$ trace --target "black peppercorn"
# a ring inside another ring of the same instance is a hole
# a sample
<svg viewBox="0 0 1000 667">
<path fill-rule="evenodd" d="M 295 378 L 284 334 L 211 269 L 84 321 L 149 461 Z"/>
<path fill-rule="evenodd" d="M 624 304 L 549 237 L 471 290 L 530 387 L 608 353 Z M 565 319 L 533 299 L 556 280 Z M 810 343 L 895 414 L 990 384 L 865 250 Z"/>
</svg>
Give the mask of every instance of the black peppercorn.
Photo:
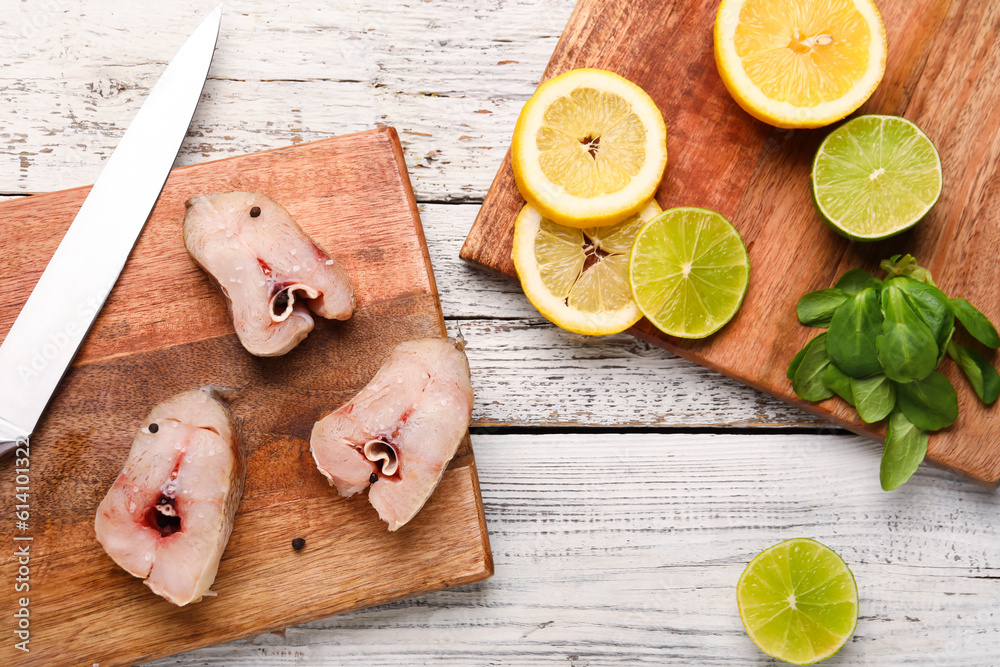
<svg viewBox="0 0 1000 667">
<path fill-rule="evenodd" d="M 292 540 L 292 545 L 293 549 L 297 551 L 305 547 L 305 542 L 304 538 L 299 537 Z"/>
<path fill-rule="evenodd" d="M 154 434 L 157 433 L 158 429 L 158 424 L 154 422 L 155 423 L 151 423 L 148 427 L 149 432 Z"/>
<path fill-rule="evenodd" d="M 372 472 L 369 479 L 370 483 L 374 483 L 378 481 L 378 477 L 377 473 Z"/>
<path fill-rule="evenodd" d="M 261 214 L 261 210 L 259 206 L 255 206 L 250 209 L 250 210 L 249 214 L 251 218 L 257 218 Z"/>
</svg>

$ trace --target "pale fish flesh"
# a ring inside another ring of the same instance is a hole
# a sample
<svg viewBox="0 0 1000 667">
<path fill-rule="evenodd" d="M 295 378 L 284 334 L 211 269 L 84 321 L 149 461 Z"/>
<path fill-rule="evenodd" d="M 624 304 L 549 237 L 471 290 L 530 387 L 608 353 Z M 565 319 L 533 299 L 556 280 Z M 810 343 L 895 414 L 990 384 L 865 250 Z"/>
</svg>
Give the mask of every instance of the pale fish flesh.
<svg viewBox="0 0 1000 667">
<path fill-rule="evenodd" d="M 179 606 L 197 601 L 209 592 L 231 533 L 244 484 L 246 465 L 237 419 L 220 399 L 218 389 L 211 386 L 179 393 L 154 407 L 138 431 L 123 469 L 98 507 L 95 522 L 96 537 L 110 557 L 129 573 L 142 579 L 154 593 Z"/>
<path fill-rule="evenodd" d="M 393 532 L 415 516 L 434 490 L 467 431 L 473 404 L 469 367 L 463 343 L 452 339 L 430 338 L 405 342 L 396 347 L 371 381 L 351 400 L 315 424 L 311 437 L 311 449 L 318 468 L 342 496 L 351 496 L 369 487 L 368 500 Z"/>
<path fill-rule="evenodd" d="M 236 333 L 245 348 L 256 356 L 279 356 L 293 349 L 315 327 L 312 313 L 328 319 L 345 320 L 352 315 L 354 307 L 353 287 L 342 267 L 311 239 L 280 204 L 260 193 L 232 192 L 200 196 L 189 200 L 183 228 L 185 245 L 190 255 L 213 279 L 227 300 Z"/>
</svg>

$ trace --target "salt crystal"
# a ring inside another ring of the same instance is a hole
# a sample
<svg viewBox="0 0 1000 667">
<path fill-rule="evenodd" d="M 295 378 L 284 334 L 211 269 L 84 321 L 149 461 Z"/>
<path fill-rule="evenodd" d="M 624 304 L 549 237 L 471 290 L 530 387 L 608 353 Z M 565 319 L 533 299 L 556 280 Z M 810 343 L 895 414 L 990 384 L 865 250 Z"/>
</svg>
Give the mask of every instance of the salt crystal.
<svg viewBox="0 0 1000 667">
<path fill-rule="evenodd" d="M 326 261 L 325 264 L 329 266 L 334 264 L 334 260 L 332 259 L 330 259 Z"/>
<path fill-rule="evenodd" d="M 237 282 L 236 278 L 230 278 L 230 282 L 232 283 L 236 283 Z"/>
<path fill-rule="evenodd" d="M 297 252 L 296 249 L 292 249 L 288 252 L 293 256 L 295 256 Z"/>
<path fill-rule="evenodd" d="M 147 553 L 146 552 L 144 559 L 147 561 L 151 560 L 151 554 Z"/>
<path fill-rule="evenodd" d="M 136 508 L 136 503 L 133 501 L 129 503 L 129 510 L 130 512 L 134 512 Z"/>
<path fill-rule="evenodd" d="M 259 286 L 264 286 L 266 284 L 265 281 L 261 280 L 257 282 Z"/>
<path fill-rule="evenodd" d="M 295 272 L 299 270 L 300 269 L 300 265 L 295 265 L 292 267 L 292 271 Z"/>
<path fill-rule="evenodd" d="M 147 427 L 144 427 L 141 429 L 141 433 L 146 434 L 150 434 L 150 432 Z"/>
<path fill-rule="evenodd" d="M 203 512 L 199 512 L 198 515 L 199 518 L 203 518 L 204 516 Z"/>
<path fill-rule="evenodd" d="M 215 450 L 214 449 L 210 449 L 208 453 L 209 456 L 214 456 L 215 452 Z"/>
<path fill-rule="evenodd" d="M 243 270 L 243 266 L 236 266 L 235 269 L 236 271 L 240 271 Z"/>
<path fill-rule="evenodd" d="M 219 223 L 218 228 L 221 229 L 226 229 L 226 227 L 225 223 Z"/>
<path fill-rule="evenodd" d="M 226 237 L 228 238 L 233 236 L 234 234 L 235 233 L 231 230 L 229 230 L 227 229 L 226 233 Z"/>
<path fill-rule="evenodd" d="M 242 284 L 242 279 L 237 279 L 236 282 L 240 284 Z"/>
</svg>

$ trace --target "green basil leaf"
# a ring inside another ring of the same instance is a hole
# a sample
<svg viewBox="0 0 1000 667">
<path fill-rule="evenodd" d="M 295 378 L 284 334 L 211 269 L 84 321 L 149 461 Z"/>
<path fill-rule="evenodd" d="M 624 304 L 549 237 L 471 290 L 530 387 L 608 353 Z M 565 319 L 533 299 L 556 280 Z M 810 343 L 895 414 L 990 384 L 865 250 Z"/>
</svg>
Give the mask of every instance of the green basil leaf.
<svg viewBox="0 0 1000 667">
<path fill-rule="evenodd" d="M 878 359 L 885 374 L 894 381 L 904 383 L 925 378 L 936 368 L 939 355 L 938 347 L 933 334 L 916 313 L 896 279 L 885 282 L 882 290 L 881 303 L 885 316 L 882 326 L 883 334 L 876 339 Z"/>
<path fill-rule="evenodd" d="M 970 334 L 982 344 L 994 349 L 1000 347 L 1000 336 L 994 326 L 985 315 L 963 298 L 949 300 L 955 315 Z"/>
<path fill-rule="evenodd" d="M 796 308 L 799 321 L 804 325 L 816 327 L 828 327 L 835 311 L 842 304 L 850 297 L 844 292 L 838 289 L 826 288 L 805 294 L 798 302 Z"/>
<path fill-rule="evenodd" d="M 861 379 L 851 378 L 851 385 L 856 407 L 859 415 L 864 422 L 871 423 L 883 420 L 892 412 L 896 405 L 897 396 L 895 384 L 882 373 L 871 377 Z"/>
<path fill-rule="evenodd" d="M 822 333 L 807 344 L 804 354 L 793 378 L 793 388 L 799 397 L 809 401 L 821 401 L 832 396 L 833 392 L 822 383 L 823 373 L 830 362 L 827 351 L 826 333 Z"/>
<path fill-rule="evenodd" d="M 831 363 L 825 368 L 823 375 L 823 382 L 828 388 L 832 390 L 844 400 L 853 406 L 855 402 L 851 384 L 851 378 L 844 373 L 835 364 Z"/>
<path fill-rule="evenodd" d="M 830 324 L 827 342 L 829 358 L 844 372 L 851 377 L 866 377 L 881 371 L 876 345 L 876 338 L 883 325 L 883 317 L 879 303 L 878 294 L 874 288 L 866 288 L 839 307 L 836 311 Z"/>
<path fill-rule="evenodd" d="M 947 427 L 954 423 L 958 415 L 958 404 L 956 391 L 947 377 L 938 371 L 934 371 L 924 379 L 898 385 L 897 391 L 899 408 L 914 425 L 925 431 L 935 431 Z"/>
<path fill-rule="evenodd" d="M 880 469 L 880 480 L 883 490 L 888 491 L 901 487 L 918 468 L 926 455 L 929 437 L 927 433 L 923 431 L 910 422 L 902 412 L 896 411 L 890 417 Z"/>
<path fill-rule="evenodd" d="M 931 332 L 939 349 L 939 359 L 942 359 L 954 328 L 954 321 L 955 317 L 946 295 L 934 286 L 908 277 L 899 277 L 892 280 L 905 294 L 912 308 Z"/>
<path fill-rule="evenodd" d="M 851 269 L 841 276 L 834 287 L 846 293 L 850 296 L 854 296 L 868 287 L 872 287 L 876 289 L 881 289 L 882 282 L 864 270 L 858 269 Z"/>
<path fill-rule="evenodd" d="M 948 348 L 948 354 L 960 367 L 980 400 L 987 405 L 994 403 L 1000 395 L 1000 375 L 992 364 L 976 351 L 951 342 Z"/>
<path fill-rule="evenodd" d="M 808 342 L 807 345 L 800 349 L 798 353 L 794 356 L 787 369 L 786 374 L 787 379 L 793 380 L 796 372 L 800 365 L 808 347 Z"/>
</svg>

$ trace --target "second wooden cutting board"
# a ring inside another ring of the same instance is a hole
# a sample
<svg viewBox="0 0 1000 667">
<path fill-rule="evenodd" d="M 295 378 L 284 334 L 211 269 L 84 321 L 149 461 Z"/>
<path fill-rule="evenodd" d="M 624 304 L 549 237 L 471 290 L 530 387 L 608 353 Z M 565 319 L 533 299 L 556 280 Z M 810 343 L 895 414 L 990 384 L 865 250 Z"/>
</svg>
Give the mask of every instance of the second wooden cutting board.
<svg viewBox="0 0 1000 667">
<path fill-rule="evenodd" d="M 821 223 L 812 206 L 808 183 L 811 160 L 827 130 L 780 130 L 756 121 L 740 109 L 725 90 L 714 64 L 712 34 L 718 0 L 579 0 L 542 79 L 582 66 L 613 70 L 645 88 L 663 112 L 668 128 L 669 162 L 657 198 L 662 207 L 699 206 L 714 209 L 729 218 L 741 232 L 749 250 L 752 268 L 749 292 L 739 314 L 724 330 L 704 341 L 689 341 L 667 337 L 644 320 L 631 330 L 637 336 L 873 438 L 881 438 L 884 430 L 861 423 L 853 410 L 839 399 L 810 404 L 796 398 L 784 374 L 788 362 L 816 331 L 797 324 L 794 304 L 803 293 L 832 285 L 845 270 L 857 267 L 877 271 L 879 259 L 906 252 L 914 254 L 948 295 L 966 297 L 995 322 L 1000 322 L 1000 265 L 994 259 L 1000 251 L 1000 119 L 995 102 L 1000 91 L 1000 56 L 994 47 L 1000 5 L 983 0 L 878 0 L 890 43 L 887 70 L 880 87 L 859 112 L 902 115 L 918 124 L 937 144 L 944 168 L 945 190 L 936 208 L 912 231 L 878 244 L 849 243 Z M 942 368 L 959 391 L 960 417 L 954 426 L 931 436 L 928 459 L 993 488 L 1000 484 L 1000 423 L 993 408 L 984 408 L 950 360 Z M 461 257 L 514 277 L 510 254 L 514 220 L 524 202 L 514 185 L 508 153 L 461 252 Z M 978 347 L 994 363 L 997 353 Z"/>
<path fill-rule="evenodd" d="M 22 653 L 8 640 L 0 648 L 0 665 L 125 665 L 488 577 L 493 567 L 472 449 L 467 438 L 428 503 L 409 524 L 391 534 L 363 495 L 341 499 L 316 468 L 307 442 L 314 422 L 361 390 L 400 341 L 446 334 L 435 284 L 399 141 L 393 129 L 383 129 L 174 170 L 120 279 L 31 440 L 28 471 L 30 516 L 24 529 L 7 520 L 0 530 L 0 542 L 30 547 L 27 565 L 5 549 L 0 569 L 12 584 L 0 591 L 0 608 L 12 612 L 22 596 L 30 601 L 30 653 Z M 213 589 L 218 595 L 180 609 L 163 600 L 112 562 L 94 538 L 94 511 L 125 462 L 135 430 L 152 406 L 179 391 L 211 383 L 239 388 L 232 406 L 242 419 L 248 458 L 246 489 Z M 289 354 L 269 359 L 250 356 L 236 339 L 222 299 L 186 253 L 181 236 L 185 200 L 195 195 L 234 190 L 262 191 L 287 207 L 299 224 L 345 268 L 354 285 L 358 308 L 346 322 L 317 321 L 317 328 Z M 0 308 L 0 337 L 8 330 L 19 307 L 86 195 L 86 188 L 28 198 L 0 206 L 3 257 L 0 278 L 10 288 Z M 14 458 L 0 461 L 0 495 L 5 516 L 14 516 Z M 13 583 L 19 567 L 26 567 L 29 590 L 15 591 Z M 290 544 L 301 536 L 306 546 L 297 552 Z M 13 616 L 1 622 L 7 637 Z"/>
</svg>

